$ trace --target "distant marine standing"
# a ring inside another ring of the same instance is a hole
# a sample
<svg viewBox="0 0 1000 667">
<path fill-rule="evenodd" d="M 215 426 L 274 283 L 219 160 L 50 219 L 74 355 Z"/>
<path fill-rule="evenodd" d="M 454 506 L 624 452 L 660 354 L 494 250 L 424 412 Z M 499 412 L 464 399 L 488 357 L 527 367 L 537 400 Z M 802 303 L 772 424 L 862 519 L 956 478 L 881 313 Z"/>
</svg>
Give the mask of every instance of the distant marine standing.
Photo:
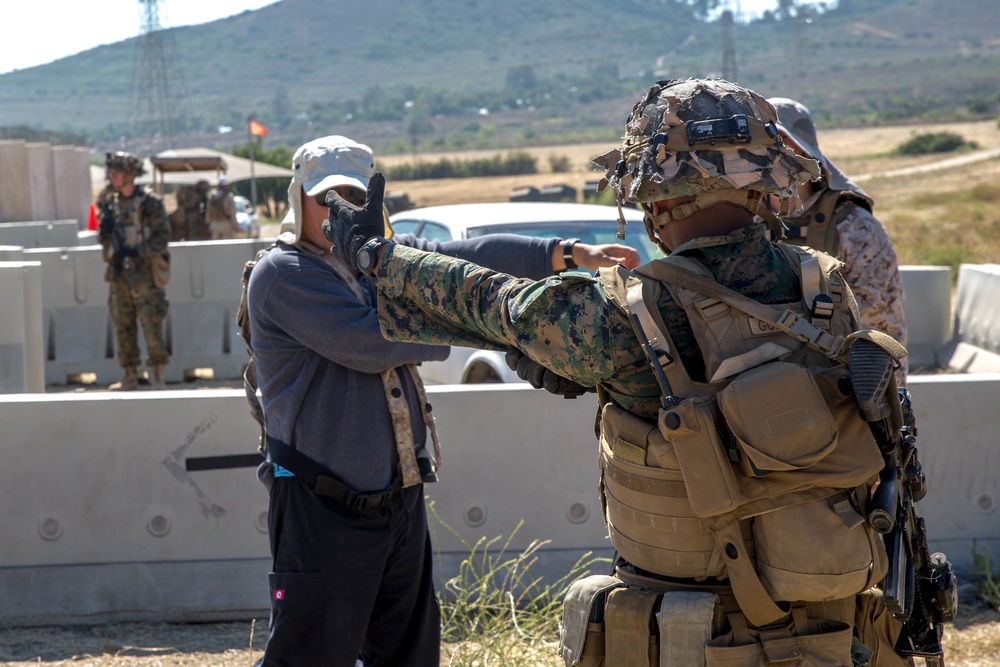
<svg viewBox="0 0 1000 667">
<path fill-rule="evenodd" d="M 162 200 L 135 183 L 135 179 L 145 173 L 141 159 L 133 154 L 120 151 L 106 155 L 107 175 L 110 187 L 105 189 L 97 203 L 99 214 L 99 238 L 102 248 L 102 257 L 109 264 L 104 277 L 109 284 L 109 310 L 114 325 L 119 363 L 125 370 L 122 381 L 111 387 L 124 391 L 137 390 L 141 353 L 138 343 L 138 324 L 141 323 L 148 353 L 149 380 L 153 388 L 165 389 L 164 367 L 170 360 L 164 341 L 164 322 L 169 308 L 165 290 L 169 275 L 169 243 L 171 236 L 170 226 Z"/>
</svg>

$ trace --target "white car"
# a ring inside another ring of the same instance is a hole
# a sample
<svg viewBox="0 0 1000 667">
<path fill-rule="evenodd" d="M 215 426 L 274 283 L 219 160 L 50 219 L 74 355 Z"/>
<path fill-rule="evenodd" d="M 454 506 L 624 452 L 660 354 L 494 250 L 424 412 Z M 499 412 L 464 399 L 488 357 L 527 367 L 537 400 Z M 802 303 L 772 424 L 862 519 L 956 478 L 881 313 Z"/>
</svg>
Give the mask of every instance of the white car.
<svg viewBox="0 0 1000 667">
<path fill-rule="evenodd" d="M 245 197 L 238 195 L 233 196 L 234 201 L 239 235 L 246 238 L 259 238 L 261 233 L 259 217 L 250 201 Z"/>
<path fill-rule="evenodd" d="M 617 208 L 595 204 L 504 202 L 449 205 L 405 210 L 389 217 L 395 233 L 410 233 L 429 240 L 444 241 L 471 238 L 494 233 L 511 233 L 537 237 L 577 238 L 589 244 L 600 244 L 621 242 L 617 239 Z M 453 346 L 447 361 L 423 363 L 420 373 L 428 383 L 443 384 L 521 382 L 516 373 L 509 369 L 501 352 Z M 643 212 L 627 207 L 624 212 L 627 223 L 625 243 L 637 249 L 643 264 L 663 254 L 648 238 L 642 220 Z"/>
</svg>

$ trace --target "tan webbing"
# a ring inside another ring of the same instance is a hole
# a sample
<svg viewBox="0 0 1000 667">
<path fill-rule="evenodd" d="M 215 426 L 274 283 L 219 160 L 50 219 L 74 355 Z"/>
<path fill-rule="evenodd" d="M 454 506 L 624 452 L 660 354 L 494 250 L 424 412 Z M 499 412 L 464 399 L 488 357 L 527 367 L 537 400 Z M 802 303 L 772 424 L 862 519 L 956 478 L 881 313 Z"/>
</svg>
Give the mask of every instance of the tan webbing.
<svg viewBox="0 0 1000 667">
<path fill-rule="evenodd" d="M 636 273 L 716 298 L 764 322 L 771 324 L 780 330 L 792 336 L 807 346 L 831 358 L 836 357 L 840 350 L 842 338 L 833 336 L 817 328 L 791 310 L 786 310 L 780 314 L 774 309 L 727 288 L 708 278 L 696 274 L 665 261 L 654 261 L 636 269 Z"/>
</svg>

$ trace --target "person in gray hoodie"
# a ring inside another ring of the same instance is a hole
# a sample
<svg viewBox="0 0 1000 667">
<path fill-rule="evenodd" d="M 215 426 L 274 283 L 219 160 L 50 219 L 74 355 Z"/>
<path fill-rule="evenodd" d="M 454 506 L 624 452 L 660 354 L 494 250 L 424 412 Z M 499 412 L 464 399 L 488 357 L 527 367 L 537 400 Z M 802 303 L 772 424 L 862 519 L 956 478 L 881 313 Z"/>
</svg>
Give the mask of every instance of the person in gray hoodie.
<svg viewBox="0 0 1000 667">
<path fill-rule="evenodd" d="M 446 359 L 450 347 L 387 341 L 379 329 L 376 293 L 368 277 L 350 267 L 332 253 L 321 227 L 328 214 L 325 196 L 331 190 L 362 205 L 375 162 L 371 149 L 343 136 L 327 136 L 302 145 L 294 155 L 286 229 L 274 247 L 259 257 L 248 282 L 247 302 L 253 352 L 266 424 L 267 460 L 257 473 L 270 492 L 269 535 L 274 568 L 269 575 L 271 606 L 270 633 L 261 665 L 352 667 L 356 664 L 437 667 L 440 659 L 440 617 L 432 579 L 431 542 L 425 513 L 423 483 L 434 480 L 440 458 L 435 423 L 415 364 Z M 401 234 L 394 240 L 420 249 L 444 253 L 537 280 L 566 267 L 561 240 L 496 234 L 460 241 L 432 242 Z M 624 245 L 593 246 L 577 242 L 571 249 L 575 263 L 590 269 L 621 263 L 632 268 L 640 263 L 636 250 Z"/>
</svg>

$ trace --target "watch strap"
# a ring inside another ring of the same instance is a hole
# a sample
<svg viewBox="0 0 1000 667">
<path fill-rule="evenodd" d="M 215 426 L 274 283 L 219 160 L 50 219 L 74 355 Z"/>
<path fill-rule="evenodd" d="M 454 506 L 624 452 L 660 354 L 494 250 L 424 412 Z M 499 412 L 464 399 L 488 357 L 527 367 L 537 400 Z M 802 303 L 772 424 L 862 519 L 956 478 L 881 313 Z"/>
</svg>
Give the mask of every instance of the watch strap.
<svg viewBox="0 0 1000 667">
<path fill-rule="evenodd" d="M 360 271 L 370 276 L 374 275 L 374 267 L 376 263 L 378 249 L 382 246 L 392 242 L 382 237 L 372 237 L 365 241 L 356 253 L 356 268 Z"/>
<path fill-rule="evenodd" d="M 578 237 L 562 240 L 562 247 L 563 259 L 565 263 L 565 269 L 570 270 L 578 268 L 578 264 L 573 260 L 573 248 L 579 241 Z"/>
</svg>

